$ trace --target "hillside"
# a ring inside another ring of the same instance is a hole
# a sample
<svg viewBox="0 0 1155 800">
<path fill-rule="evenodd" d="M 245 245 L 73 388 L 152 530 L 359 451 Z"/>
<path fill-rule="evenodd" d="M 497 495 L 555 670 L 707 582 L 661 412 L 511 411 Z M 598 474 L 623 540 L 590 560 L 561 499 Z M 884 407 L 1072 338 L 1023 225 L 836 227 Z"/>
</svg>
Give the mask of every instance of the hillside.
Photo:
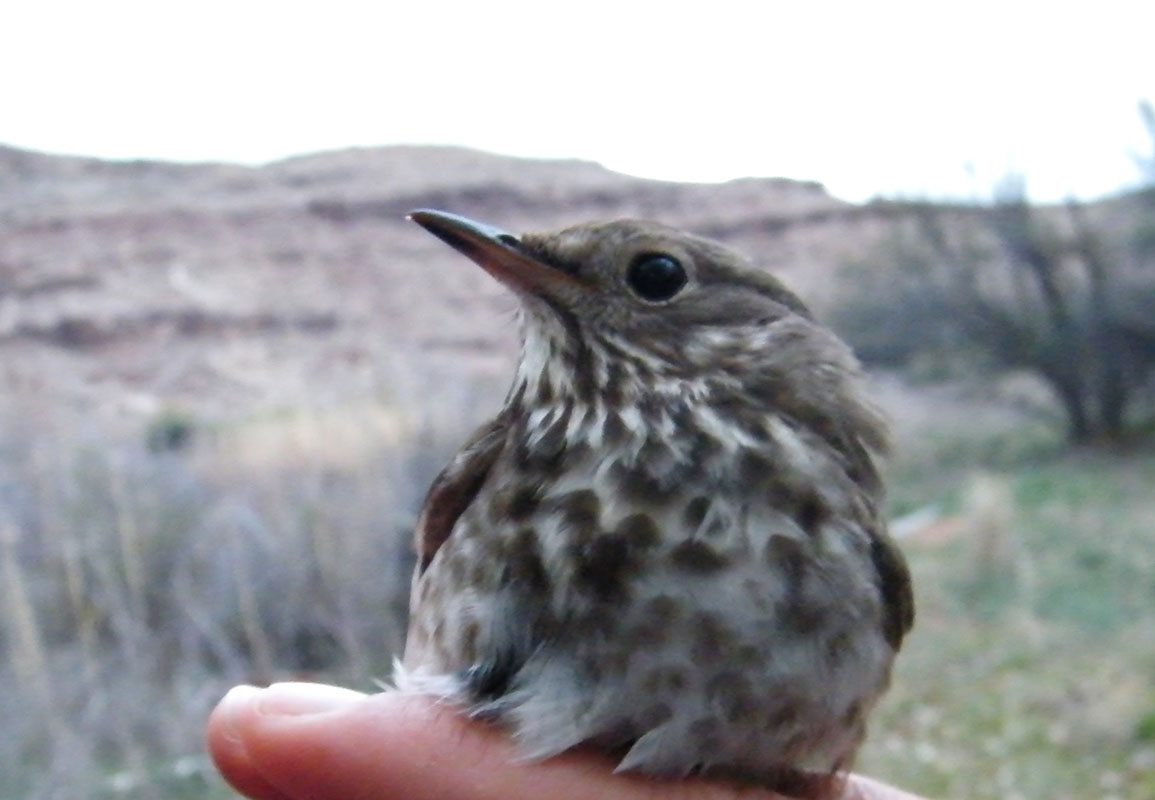
<svg viewBox="0 0 1155 800">
<path fill-rule="evenodd" d="M 0 148 L 0 382 L 5 399 L 25 414 L 68 408 L 108 420 L 138 421 L 165 409 L 186 409 L 211 420 L 301 405 L 356 402 L 397 392 L 398 375 L 433 387 L 472 376 L 505 376 L 514 332 L 508 316 L 513 303 L 492 280 L 403 218 L 414 207 L 444 208 L 516 230 L 546 229 L 596 218 L 643 215 L 726 240 L 785 278 L 819 308 L 830 299 L 830 270 L 878 231 L 876 215 L 830 197 L 820 185 L 779 179 L 751 179 L 719 184 L 674 184 L 631 178 L 586 162 L 522 160 L 455 148 L 401 146 L 322 153 L 254 168 L 235 165 L 105 161 Z"/>
</svg>

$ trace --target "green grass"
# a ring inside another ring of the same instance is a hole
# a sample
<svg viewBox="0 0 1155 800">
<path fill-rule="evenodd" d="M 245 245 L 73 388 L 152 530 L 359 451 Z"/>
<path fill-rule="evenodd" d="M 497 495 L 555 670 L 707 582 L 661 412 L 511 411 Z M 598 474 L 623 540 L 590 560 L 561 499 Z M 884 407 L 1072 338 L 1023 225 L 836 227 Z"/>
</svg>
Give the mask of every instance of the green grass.
<svg viewBox="0 0 1155 800">
<path fill-rule="evenodd" d="M 880 707 L 858 769 L 936 798 L 1155 797 L 1155 452 L 1051 452 L 1005 460 L 1006 449 L 990 449 L 972 442 L 972 457 L 960 460 L 956 451 L 935 460 L 932 447 L 921 452 L 917 463 L 898 463 L 900 503 L 920 495 L 945 509 L 959 523 L 949 537 L 913 537 L 904 543 L 915 575 L 920 617 L 896 669 L 893 690 Z M 967 499 L 967 487 L 976 470 L 1004 488 L 997 513 Z"/>
</svg>

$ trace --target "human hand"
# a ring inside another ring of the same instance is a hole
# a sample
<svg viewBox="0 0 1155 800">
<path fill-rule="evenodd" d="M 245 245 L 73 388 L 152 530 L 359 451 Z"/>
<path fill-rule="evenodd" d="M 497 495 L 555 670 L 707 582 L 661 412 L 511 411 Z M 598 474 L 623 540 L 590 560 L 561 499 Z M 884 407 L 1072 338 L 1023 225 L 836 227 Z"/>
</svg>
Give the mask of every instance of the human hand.
<svg viewBox="0 0 1155 800">
<path fill-rule="evenodd" d="M 698 779 L 664 781 L 632 774 L 614 774 L 606 756 L 592 752 L 570 752 L 538 764 L 517 761 L 512 744 L 496 727 L 464 718 L 457 710 L 428 698 L 391 692 L 369 695 L 322 684 L 286 683 L 264 689 L 237 687 L 224 698 L 210 717 L 207 732 L 209 749 L 221 773 L 239 792 L 254 800 L 572 800 L 594 797 L 617 800 L 774 800 L 780 796 L 764 790 Z M 913 795 L 852 775 L 838 800 L 919 800 Z"/>
</svg>

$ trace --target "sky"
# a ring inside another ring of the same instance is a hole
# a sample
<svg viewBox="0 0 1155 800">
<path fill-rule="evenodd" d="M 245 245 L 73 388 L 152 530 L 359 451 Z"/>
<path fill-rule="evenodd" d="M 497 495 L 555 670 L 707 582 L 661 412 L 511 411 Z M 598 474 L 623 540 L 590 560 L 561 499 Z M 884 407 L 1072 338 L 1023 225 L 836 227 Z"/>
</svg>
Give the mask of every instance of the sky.
<svg viewBox="0 0 1155 800">
<path fill-rule="evenodd" d="M 518 0 L 325 2 L 15 0 L 0 10 L 0 143 L 52 152 L 122 158 L 259 163 L 317 150 L 399 143 L 450 143 L 512 155 L 595 160 L 616 171 L 668 180 L 714 181 L 751 176 L 776 176 L 819 181 L 838 197 L 859 202 L 875 197 L 982 199 L 1008 174 L 1024 175 L 1029 195 L 1043 201 L 1102 196 L 1138 180 L 1134 154 L 1153 151 L 1136 106 L 1155 97 L 1155 4 L 1147 0 L 1084 2 L 772 2 L 755 0 L 524 2 Z"/>
</svg>

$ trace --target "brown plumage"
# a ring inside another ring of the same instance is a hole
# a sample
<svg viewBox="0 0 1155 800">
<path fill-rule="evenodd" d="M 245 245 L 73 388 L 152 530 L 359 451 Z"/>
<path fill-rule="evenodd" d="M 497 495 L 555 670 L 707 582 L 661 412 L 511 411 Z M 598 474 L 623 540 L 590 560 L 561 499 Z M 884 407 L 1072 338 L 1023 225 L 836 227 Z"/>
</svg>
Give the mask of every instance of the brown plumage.
<svg viewBox="0 0 1155 800">
<path fill-rule="evenodd" d="M 454 699 L 471 712 L 509 725 L 527 758 L 544 758 L 585 742 L 618 754 L 620 767 L 670 777 L 697 772 L 734 777 L 813 795 L 850 762 L 864 734 L 866 715 L 888 683 L 892 660 L 914 618 L 910 582 L 903 558 L 886 534 L 879 507 L 882 487 L 874 457 L 886 449 L 885 425 L 861 392 L 859 367 L 848 349 L 782 284 L 721 245 L 655 223 L 624 220 L 518 237 L 443 212 L 419 211 L 411 218 L 474 260 L 521 298 L 523 351 L 504 409 L 476 434 L 433 483 L 417 531 L 418 567 L 413 583 L 410 631 L 397 685 Z"/>
</svg>

